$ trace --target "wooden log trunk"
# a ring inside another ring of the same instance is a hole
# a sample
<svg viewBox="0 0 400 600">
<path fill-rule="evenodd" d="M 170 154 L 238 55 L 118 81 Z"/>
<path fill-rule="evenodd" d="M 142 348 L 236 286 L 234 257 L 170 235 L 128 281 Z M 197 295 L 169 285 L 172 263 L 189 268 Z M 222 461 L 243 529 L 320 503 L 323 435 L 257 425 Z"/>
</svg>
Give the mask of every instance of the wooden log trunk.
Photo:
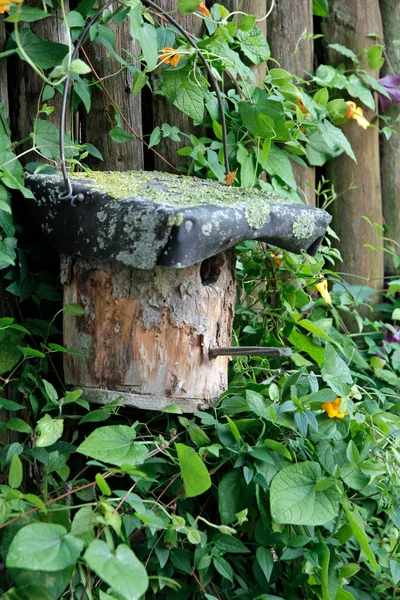
<svg viewBox="0 0 400 600">
<path fill-rule="evenodd" d="M 380 289 L 383 282 L 383 253 L 366 248 L 363 244 L 370 244 L 377 247 L 381 247 L 381 242 L 374 229 L 363 219 L 364 215 L 381 226 L 383 218 L 380 179 L 379 138 L 378 130 L 372 127 L 364 130 L 359 127 L 355 121 L 346 124 L 343 129 L 355 153 L 358 163 L 354 163 L 345 153 L 328 163 L 327 173 L 337 192 L 343 194 L 332 206 L 333 218 L 333 228 L 341 238 L 339 246 L 344 262 L 340 269 L 346 273 L 345 279 L 350 283 L 357 285 L 367 285 Z M 374 44 L 375 40 L 367 36 L 372 32 L 382 35 L 382 24 L 378 0 L 331 0 L 329 18 L 324 19 L 323 28 L 326 44 L 339 43 L 357 52 Z M 336 64 L 343 61 L 343 57 L 334 51 L 327 49 L 329 64 Z M 377 114 L 367 108 L 365 115 L 368 120 L 373 122 Z M 352 183 L 356 185 L 357 189 L 347 190 Z M 378 76 L 377 72 L 370 72 L 374 76 Z M 364 65 L 367 71 L 369 66 Z"/>
<path fill-rule="evenodd" d="M 11 110 L 10 114 L 12 135 L 14 140 L 22 139 L 33 131 L 34 121 L 41 106 L 41 97 L 44 85 L 42 80 L 27 63 L 18 58 L 14 58 L 10 63 L 13 83 L 9 90 Z M 30 24 L 33 33 L 41 38 L 58 43 L 67 44 L 68 40 L 67 32 L 63 25 L 61 9 L 53 16 Z M 54 106 L 54 111 L 48 116 L 41 116 L 58 126 L 60 122 L 61 94 L 56 92 L 54 96 L 46 101 L 48 106 Z M 24 165 L 31 161 L 48 163 L 48 159 L 43 158 L 35 152 L 31 152 L 20 159 Z M 73 130 L 69 108 L 67 109 L 66 128 L 68 132 Z M 25 144 L 17 148 L 20 152 L 30 146 Z M 66 2 L 66 12 L 68 12 L 68 2 Z"/>
<path fill-rule="evenodd" d="M 5 115 L 8 116 L 9 112 L 8 84 L 7 65 L 7 61 L 3 59 L 0 59 L 0 100 L 3 104 L 4 110 Z M 4 51 L 6 42 L 6 31 L 4 19 L 0 19 L 0 52 Z"/>
<path fill-rule="evenodd" d="M 98 86 L 93 86 L 91 109 L 88 115 L 81 109 L 82 127 L 82 134 L 85 141 L 93 144 L 99 149 L 103 156 L 104 162 L 94 157 L 87 158 L 92 169 L 101 170 L 143 170 L 143 144 L 139 140 L 122 143 L 114 143 L 108 132 L 116 126 L 114 104 L 119 107 L 120 111 L 137 134 L 142 137 L 142 117 L 141 94 L 132 96 L 132 84 L 133 74 L 126 69 L 121 70 L 120 64 L 101 43 L 93 44 L 86 42 L 85 50 L 99 77 L 105 79 L 103 83 L 110 93 L 113 100 L 110 99 L 102 88 Z M 129 18 L 126 18 L 118 27 L 113 21 L 107 26 L 116 34 L 116 53 L 126 59 L 125 49 L 135 56 L 139 54 L 140 47 L 130 34 Z M 132 135 L 132 131 L 124 123 L 122 128 Z M 116 4 L 111 6 L 111 10 L 116 9 L 120 5 Z"/>
<path fill-rule="evenodd" d="M 254 25 L 263 32 L 265 38 L 267 34 L 267 20 L 262 18 L 265 17 L 267 10 L 267 0 L 228 0 L 222 4 L 231 12 L 236 11 L 241 11 L 255 16 L 259 22 Z M 266 74 L 266 63 L 261 63 L 257 65 L 250 64 L 256 78 L 257 85 L 261 85 L 265 78 Z M 235 19 L 238 21 L 242 15 L 238 14 Z"/>
<path fill-rule="evenodd" d="M 178 109 L 163 96 L 152 95 L 153 128 L 160 126 L 164 123 L 178 127 L 179 130 L 186 134 L 193 134 L 200 138 L 205 132 L 203 128 L 193 125 L 193 120 Z M 159 0 L 158 5 L 166 12 L 171 12 L 175 18 L 185 30 L 196 38 L 200 37 L 203 27 L 203 20 L 191 14 L 183 14 L 179 12 L 175 12 L 177 8 L 177 4 L 176 0 Z M 182 142 L 176 142 L 168 138 L 163 138 L 156 148 L 158 152 L 174 166 L 188 165 L 187 157 L 183 157 L 177 154 L 178 149 L 186 145 L 186 138 L 182 138 Z M 157 155 L 154 155 L 154 166 L 155 170 L 174 172 Z M 152 77 L 152 84 L 157 90 L 157 79 L 160 73 L 154 73 Z"/>
<path fill-rule="evenodd" d="M 313 32 L 312 0 L 304 0 L 301 4 L 301 10 L 293 10 L 293 0 L 276 0 L 275 5 L 268 19 L 268 41 L 270 45 L 272 57 L 279 61 L 280 67 L 303 79 L 307 78 L 306 72 L 313 72 L 314 63 L 314 52 L 313 39 L 298 41 L 304 31 Z M 294 162 L 292 166 L 296 182 L 303 200 L 308 204 L 315 206 L 315 167 L 306 168 Z M 294 54 L 297 44 L 298 44 L 298 51 Z"/>
<path fill-rule="evenodd" d="M 234 252 L 228 251 L 187 268 L 174 270 L 157 267 L 150 271 L 128 268 L 119 263 L 80 259 L 63 259 L 64 303 L 76 302 L 85 307 L 85 316 L 80 318 L 64 315 L 64 345 L 86 352 L 88 358 L 72 355 L 65 355 L 65 379 L 67 385 L 84 389 L 84 397 L 94 402 L 105 403 L 122 396 L 122 404 L 148 409 L 158 410 L 171 403 L 179 403 L 185 413 L 210 406 L 227 387 L 227 357 L 208 358 L 210 348 L 230 345 L 235 296 Z"/>
<path fill-rule="evenodd" d="M 389 125 L 398 132 L 388 140 L 381 134 L 381 173 L 383 208 L 383 215 L 391 237 L 400 245 L 400 123 L 395 121 L 400 112 L 398 104 L 391 104 L 383 115 L 393 117 Z M 400 37 L 400 0 L 380 0 L 386 52 L 395 75 L 400 74 L 400 47 L 392 42 Z M 395 275 L 396 271 L 392 256 L 385 252 L 385 271 L 391 275 Z M 381 72 L 381 76 L 393 74 L 387 61 Z M 387 248 L 399 254 L 400 250 L 389 243 Z"/>
</svg>

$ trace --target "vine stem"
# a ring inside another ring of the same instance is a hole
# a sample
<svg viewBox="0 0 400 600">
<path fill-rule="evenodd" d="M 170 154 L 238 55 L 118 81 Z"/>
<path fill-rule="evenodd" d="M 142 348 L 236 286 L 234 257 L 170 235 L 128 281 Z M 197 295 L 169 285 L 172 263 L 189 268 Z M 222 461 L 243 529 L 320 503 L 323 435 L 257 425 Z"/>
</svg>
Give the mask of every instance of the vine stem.
<svg viewBox="0 0 400 600">
<path fill-rule="evenodd" d="M 151 0 L 142 0 L 142 3 L 152 8 L 163 15 L 185 38 L 191 46 L 195 49 L 205 68 L 216 93 L 221 115 L 221 121 L 223 141 L 225 170 L 227 176 L 230 172 L 229 157 L 228 153 L 227 132 L 226 122 L 224 109 L 221 91 L 218 83 L 207 60 L 197 44 L 188 34 L 185 30 L 170 14 L 166 13 L 155 3 Z"/>
</svg>

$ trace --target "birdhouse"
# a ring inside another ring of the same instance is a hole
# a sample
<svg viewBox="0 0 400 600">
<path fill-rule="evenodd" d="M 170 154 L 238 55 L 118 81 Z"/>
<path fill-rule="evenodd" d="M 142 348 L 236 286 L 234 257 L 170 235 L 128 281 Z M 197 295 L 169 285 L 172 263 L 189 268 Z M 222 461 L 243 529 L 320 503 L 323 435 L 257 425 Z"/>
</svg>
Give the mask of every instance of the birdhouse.
<svg viewBox="0 0 400 600">
<path fill-rule="evenodd" d="M 84 317 L 64 316 L 64 346 L 81 351 L 83 355 L 66 354 L 64 359 L 65 381 L 70 388 L 82 388 L 85 399 L 98 403 L 106 403 L 120 398 L 122 404 L 147 409 L 161 409 L 171 404 L 179 404 L 186 413 L 209 407 L 226 390 L 229 355 L 241 350 L 231 348 L 231 334 L 235 300 L 235 245 L 244 240 L 257 239 L 296 253 L 304 251 L 315 254 L 331 218 L 325 211 L 280 199 L 259 190 L 227 187 L 215 182 L 165 173 L 136 172 L 99 172 L 88 175 L 80 173 L 72 178 L 75 205 L 59 197 L 65 188 L 62 178 L 57 175 L 26 175 L 26 185 L 33 193 L 35 199 L 24 199 L 24 208 L 39 225 L 51 244 L 61 254 L 61 278 L 64 288 L 64 304 L 78 303 L 85 309 Z M 264 349 L 242 349 L 244 354 L 261 354 Z"/>
</svg>

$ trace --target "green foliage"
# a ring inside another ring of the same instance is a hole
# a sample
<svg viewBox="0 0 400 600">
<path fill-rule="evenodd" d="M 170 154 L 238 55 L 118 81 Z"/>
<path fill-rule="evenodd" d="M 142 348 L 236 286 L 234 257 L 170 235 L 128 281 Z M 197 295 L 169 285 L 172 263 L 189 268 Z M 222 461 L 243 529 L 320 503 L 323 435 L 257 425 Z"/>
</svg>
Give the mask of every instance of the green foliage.
<svg viewBox="0 0 400 600">
<path fill-rule="evenodd" d="M 10 9 L 7 21 L 13 29 L 6 55 L 16 54 L 43 79 L 43 91 L 25 150 L 18 156 L 19 140 L 12 141 L 7 120 L 0 113 L 0 267 L 2 274 L 1 300 L 11 299 L 37 307 L 37 314 L 18 323 L 15 316 L 0 318 L 0 408 L 17 413 L 0 425 L 4 442 L 0 451 L 0 465 L 5 474 L 0 486 L 1 558 L 7 569 L 0 573 L 1 600 L 139 600 L 155 598 L 265 600 L 374 600 L 395 596 L 400 579 L 398 446 L 400 423 L 399 279 L 389 283 L 386 301 L 369 319 L 359 316 L 359 306 L 368 302 L 369 289 L 348 285 L 327 268 L 341 259 L 329 236 L 318 257 L 273 252 L 251 241 L 238 246 L 237 263 L 239 299 L 234 320 L 234 340 L 243 345 L 292 346 L 292 358 L 236 358 L 232 363 L 229 388 L 212 411 L 183 418 L 180 406 L 172 404 L 159 415 L 134 412 L 115 403 L 92 410 L 82 390 L 62 391 L 53 372 L 63 354 L 80 354 L 60 344 L 58 324 L 61 312 L 79 320 L 85 309 L 75 302 L 58 311 L 61 292 L 31 248 L 18 247 L 10 204 L 13 189 L 28 197 L 19 158 L 31 150 L 58 166 L 58 127 L 48 120 L 52 108 L 46 102 L 58 94 L 68 74 L 73 82 L 72 111 L 82 105 L 90 113 L 93 82 L 89 67 L 80 59 L 72 61 L 72 45 L 93 13 L 93 1 L 84 1 L 62 19 L 71 36 L 71 45 L 56 44 L 35 35 L 28 24 L 54 16 L 49 3 L 42 8 L 17 5 Z M 344 152 L 354 161 L 354 153 L 340 126 L 348 120 L 348 97 L 374 109 L 373 91 L 388 94 L 363 68 L 378 69 L 382 64 L 383 47 L 379 44 L 358 53 L 336 43 L 329 48 L 351 64 L 323 65 L 305 81 L 274 65 L 258 87 L 251 67 L 270 59 L 270 49 L 251 15 L 233 15 L 221 4 L 214 4 L 199 45 L 221 87 L 224 110 L 228 125 L 228 151 L 236 186 L 257 186 L 300 201 L 291 163 L 320 166 Z M 134 0 L 112 12 L 109 8 L 89 30 L 89 38 L 115 55 L 121 67 L 133 73 L 133 95 L 145 87 L 163 96 L 204 128 L 206 134 L 199 139 L 167 123 L 159 124 L 148 137 L 152 148 L 166 138 L 185 145 L 178 152 L 189 159 L 184 172 L 223 181 L 225 176 L 220 109 L 198 55 L 181 33 Z M 131 56 L 117 54 L 113 26 L 128 19 L 131 35 L 140 45 L 140 68 L 131 64 Z M 64 136 L 69 167 L 84 167 L 88 153 L 103 159 L 92 144 L 79 145 L 68 135 Z M 108 132 L 114 143 L 132 143 L 134 139 L 125 129 L 117 107 Z M 317 287 L 323 268 L 332 288 L 331 305 L 318 296 Z M 336 195 L 323 178 L 316 189 L 322 206 L 328 206 Z M 180 12 L 200 14 L 198 0 L 178 0 Z M 326 18 L 329 8 L 327 0 L 313 0 L 314 15 Z M 360 332 L 351 335 L 341 316 L 354 317 Z M 160 58 L 169 47 L 179 58 L 175 65 Z M 44 164 L 32 163 L 26 168 L 40 172 Z"/>
</svg>

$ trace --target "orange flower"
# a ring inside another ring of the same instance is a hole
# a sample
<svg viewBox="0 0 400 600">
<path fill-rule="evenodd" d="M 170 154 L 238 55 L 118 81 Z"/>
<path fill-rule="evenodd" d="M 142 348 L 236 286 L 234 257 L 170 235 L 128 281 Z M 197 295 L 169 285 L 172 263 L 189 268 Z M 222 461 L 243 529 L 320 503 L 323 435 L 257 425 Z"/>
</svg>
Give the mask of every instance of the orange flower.
<svg viewBox="0 0 400 600">
<path fill-rule="evenodd" d="M 341 412 L 339 412 L 342 399 L 339 396 L 335 401 L 331 402 L 327 402 L 322 404 L 321 407 L 323 409 L 327 412 L 329 418 L 336 418 L 343 419 L 344 417 L 347 413 L 347 411 Z"/>
<path fill-rule="evenodd" d="M 363 109 L 359 107 L 352 101 L 347 101 L 346 103 L 349 107 L 345 117 L 354 119 L 361 128 L 366 129 L 370 126 L 369 121 L 365 118 L 363 113 Z"/>
<path fill-rule="evenodd" d="M 11 8 L 11 4 L 6 0 L 0 0 L 0 14 L 2 14 L 9 10 Z M 24 0 L 12 0 L 12 3 L 16 3 L 17 4 L 22 2 Z"/>
<path fill-rule="evenodd" d="M 227 174 L 226 174 L 224 179 L 227 186 L 230 186 L 233 182 L 235 180 L 237 171 L 234 171 Z"/>
<path fill-rule="evenodd" d="M 299 98 L 296 102 L 296 104 L 299 108 L 300 110 L 303 114 L 307 114 L 307 110 L 302 103 L 302 102 Z"/>
<path fill-rule="evenodd" d="M 278 268 L 281 266 L 282 262 L 282 254 L 277 250 L 276 250 L 270 254 L 271 257 L 274 261 L 277 268 Z"/>
<path fill-rule="evenodd" d="M 203 2 L 201 2 L 198 4 L 198 8 L 199 12 L 200 12 L 207 17 L 210 17 L 211 15 L 210 11 L 208 9 Z"/>
<path fill-rule="evenodd" d="M 164 47 L 160 52 L 160 58 L 161 62 L 165 64 L 169 64 L 174 67 L 176 67 L 179 62 L 181 57 L 180 56 L 172 47 Z"/>
</svg>

